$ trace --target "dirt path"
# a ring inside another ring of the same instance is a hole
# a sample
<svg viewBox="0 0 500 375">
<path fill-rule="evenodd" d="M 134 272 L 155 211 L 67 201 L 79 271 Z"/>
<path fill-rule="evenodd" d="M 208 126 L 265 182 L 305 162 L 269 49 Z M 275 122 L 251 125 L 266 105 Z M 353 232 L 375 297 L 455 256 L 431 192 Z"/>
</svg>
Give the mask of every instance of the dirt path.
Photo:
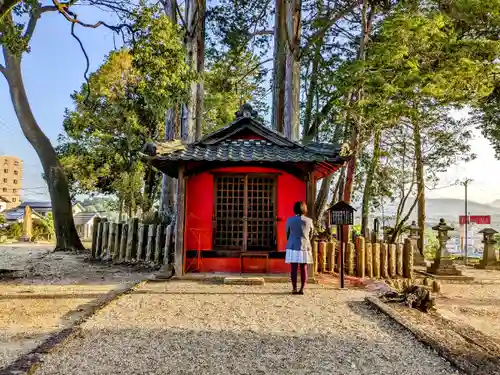
<svg viewBox="0 0 500 375">
<path fill-rule="evenodd" d="M 159 374 L 287 374 L 336 374 L 433 375 L 458 373 L 445 361 L 419 343 L 409 334 L 384 316 L 368 309 L 362 300 L 368 292 L 352 289 L 343 291 L 321 286 L 311 286 L 306 296 L 291 296 L 287 284 L 269 284 L 265 286 L 231 286 L 178 282 L 164 283 L 149 283 L 115 301 L 83 324 L 80 335 L 46 357 L 36 375 Z"/>
<path fill-rule="evenodd" d="M 14 278 L 0 278 L 0 369 L 7 367 L 17 360 L 20 356 L 29 352 L 42 343 L 52 334 L 70 326 L 94 304 L 105 298 L 107 294 L 122 289 L 125 284 L 132 284 L 144 277 L 144 273 L 132 272 L 126 268 L 98 265 L 84 262 L 85 255 L 79 256 L 61 253 L 49 253 L 50 248 L 39 246 L 31 247 L 25 246 L 0 246 L 0 268 L 21 270 L 13 274 Z"/>
</svg>

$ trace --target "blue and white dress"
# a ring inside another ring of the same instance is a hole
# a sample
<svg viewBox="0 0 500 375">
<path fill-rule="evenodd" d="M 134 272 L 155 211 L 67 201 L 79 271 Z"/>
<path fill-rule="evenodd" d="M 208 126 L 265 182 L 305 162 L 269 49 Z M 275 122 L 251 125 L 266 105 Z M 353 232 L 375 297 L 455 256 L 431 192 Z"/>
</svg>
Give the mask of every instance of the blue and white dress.
<svg viewBox="0 0 500 375">
<path fill-rule="evenodd" d="M 313 231 L 313 220 L 303 215 L 296 215 L 296 216 L 288 218 L 286 225 L 287 241 L 285 261 L 287 263 L 301 263 L 312 264 L 313 262 L 311 239 Z"/>
</svg>

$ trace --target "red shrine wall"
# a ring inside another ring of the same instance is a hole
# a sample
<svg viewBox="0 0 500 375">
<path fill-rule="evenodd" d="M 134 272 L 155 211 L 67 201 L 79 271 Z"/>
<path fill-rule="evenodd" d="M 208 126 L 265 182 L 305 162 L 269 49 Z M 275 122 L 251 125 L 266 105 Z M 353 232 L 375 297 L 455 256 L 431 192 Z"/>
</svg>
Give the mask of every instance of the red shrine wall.
<svg viewBox="0 0 500 375">
<path fill-rule="evenodd" d="M 185 245 L 185 250 L 212 250 L 212 222 L 214 207 L 214 172 L 221 173 L 279 173 L 277 180 L 277 215 L 279 220 L 277 227 L 277 251 L 285 251 L 286 241 L 285 224 L 288 217 L 293 216 L 293 204 L 297 201 L 306 201 L 306 186 L 305 182 L 291 174 L 278 169 L 258 167 L 228 167 L 226 168 L 218 168 L 189 177 L 187 181 L 186 210 Z M 241 272 L 240 258 L 238 254 L 233 258 L 201 258 L 201 272 Z M 269 273 L 283 273 L 289 271 L 289 267 L 284 263 L 284 259 L 269 259 Z M 262 260 L 244 258 L 245 266 L 253 262 L 258 262 Z M 191 263 L 191 259 L 187 259 L 187 264 Z"/>
</svg>

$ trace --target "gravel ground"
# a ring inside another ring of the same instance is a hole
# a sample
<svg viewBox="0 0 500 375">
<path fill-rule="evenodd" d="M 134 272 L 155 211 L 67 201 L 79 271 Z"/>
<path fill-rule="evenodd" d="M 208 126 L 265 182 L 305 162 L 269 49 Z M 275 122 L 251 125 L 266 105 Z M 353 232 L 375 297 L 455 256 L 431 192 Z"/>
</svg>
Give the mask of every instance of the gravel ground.
<svg viewBox="0 0 500 375">
<path fill-rule="evenodd" d="M 80 334 L 44 358 L 44 364 L 37 370 L 36 375 L 145 374 L 276 374 L 347 374 L 422 375 L 459 374 L 447 362 L 419 343 L 408 333 L 384 316 L 368 309 L 362 301 L 368 292 L 351 289 L 342 291 L 322 286 L 311 285 L 305 296 L 289 296 L 289 286 L 285 284 L 269 284 L 265 286 L 230 286 L 180 282 L 150 283 L 115 301 L 83 324 Z"/>
<path fill-rule="evenodd" d="M 445 317 L 463 323 L 468 324 L 488 335 L 496 339 L 500 339 L 500 299 L 499 295 L 500 285 L 496 284 L 486 284 L 480 285 L 474 284 L 470 285 L 464 284 L 443 284 L 441 288 L 441 295 L 437 300 L 439 313 Z"/>
<path fill-rule="evenodd" d="M 131 283 L 143 277 L 143 274 L 134 273 L 126 269 L 92 264 L 83 262 L 83 256 L 60 253 L 48 253 L 49 247 L 9 246 L 0 246 L 0 268 L 20 270 L 14 279 L 0 279 L 0 370 L 13 362 L 20 356 L 29 352 L 46 340 L 49 335 L 71 326 L 81 315 L 87 306 L 91 305 L 108 293 L 121 287 L 122 283 Z"/>
</svg>

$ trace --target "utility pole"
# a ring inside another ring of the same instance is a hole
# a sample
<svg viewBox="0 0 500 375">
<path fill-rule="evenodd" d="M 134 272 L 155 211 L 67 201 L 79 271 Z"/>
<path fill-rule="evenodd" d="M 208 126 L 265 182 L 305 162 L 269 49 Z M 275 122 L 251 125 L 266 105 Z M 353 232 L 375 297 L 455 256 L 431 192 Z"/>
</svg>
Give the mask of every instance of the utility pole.
<svg viewBox="0 0 500 375">
<path fill-rule="evenodd" d="M 464 263 L 467 267 L 468 261 L 468 226 L 469 222 L 468 205 L 468 199 L 467 194 L 468 184 L 473 180 L 466 178 L 463 183 L 465 190 L 465 212 L 464 241 Z"/>
</svg>

